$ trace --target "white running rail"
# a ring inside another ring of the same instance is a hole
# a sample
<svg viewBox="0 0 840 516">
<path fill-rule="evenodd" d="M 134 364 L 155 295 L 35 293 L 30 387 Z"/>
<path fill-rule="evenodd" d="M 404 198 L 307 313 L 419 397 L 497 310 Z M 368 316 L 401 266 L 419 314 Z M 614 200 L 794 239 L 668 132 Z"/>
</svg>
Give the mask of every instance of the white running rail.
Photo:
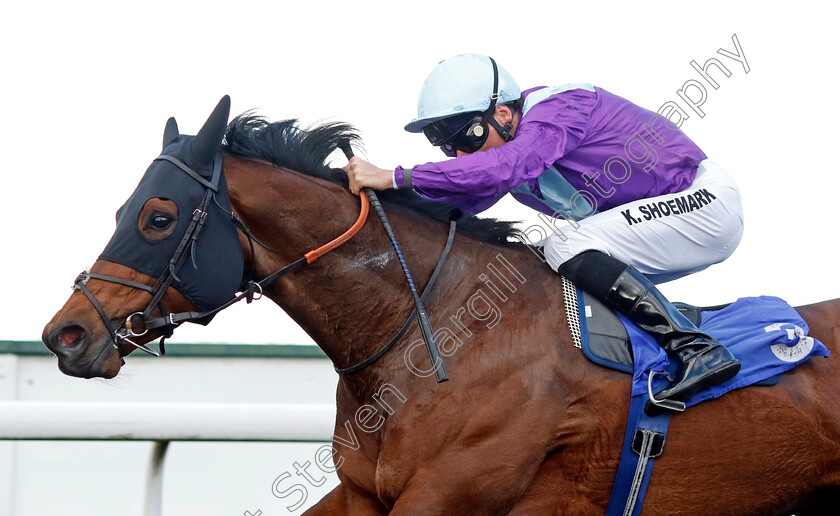
<svg viewBox="0 0 840 516">
<path fill-rule="evenodd" d="M 154 441 L 147 476 L 144 516 L 160 516 L 161 512 L 163 466 L 168 445 L 172 441 L 259 441 L 282 442 L 327 442 L 332 440 L 335 422 L 335 407 L 331 405 L 299 404 L 259 404 L 235 403 L 55 402 L 1 401 L 0 406 L 0 440 L 107 440 Z"/>
</svg>

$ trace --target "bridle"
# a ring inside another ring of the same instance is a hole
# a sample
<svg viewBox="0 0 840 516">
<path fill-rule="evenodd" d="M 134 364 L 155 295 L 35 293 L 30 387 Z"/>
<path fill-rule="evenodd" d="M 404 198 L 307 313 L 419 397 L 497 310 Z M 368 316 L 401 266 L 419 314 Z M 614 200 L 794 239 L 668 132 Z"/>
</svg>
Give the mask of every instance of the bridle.
<svg viewBox="0 0 840 516">
<path fill-rule="evenodd" d="M 260 298 L 267 287 L 281 277 L 305 265 L 309 264 L 345 243 L 358 233 L 364 224 L 369 212 L 369 201 L 367 196 L 360 196 L 361 206 L 358 219 L 346 232 L 324 245 L 306 253 L 300 258 L 258 281 L 251 279 L 245 282 L 240 294 L 212 310 L 167 313 L 162 305 L 163 296 L 174 280 L 178 280 L 177 273 L 186 260 L 188 252 L 193 253 L 205 222 L 210 204 L 215 198 L 222 173 L 222 156 L 220 151 L 214 159 L 212 179 L 208 181 L 185 163 L 169 155 L 160 155 L 153 161 L 166 161 L 171 163 L 203 186 L 205 190 L 199 205 L 193 212 L 188 226 L 165 270 L 151 286 L 117 277 L 95 273 L 88 269 L 79 274 L 72 288 L 81 291 L 95 308 L 109 334 L 113 347 L 119 351 L 119 344 L 123 342 L 154 356 L 165 354 L 164 342 L 183 322 L 194 322 L 207 318 L 244 299 L 249 303 Z M 147 292 L 152 297 L 145 309 L 128 315 L 116 328 L 87 285 L 90 278 L 119 284 Z M 368 358 L 355 365 L 345 368 L 334 368 L 340 374 L 349 374 L 361 370 L 375 362 L 391 349 L 407 331 L 416 314 L 415 309 L 391 341 Z M 445 248 L 420 298 L 425 299 L 444 264 L 452 245 L 457 223 L 452 219 Z M 257 239 L 236 215 L 214 202 L 248 238 L 253 255 L 254 242 L 270 251 L 274 251 Z M 152 330 L 161 330 L 160 353 L 145 345 L 132 340 L 143 336 Z M 153 317 L 152 313 L 157 307 L 162 317 Z"/>
<path fill-rule="evenodd" d="M 143 284 L 112 276 L 93 273 L 88 269 L 82 272 L 76 279 L 72 288 L 81 291 L 93 305 L 109 333 L 113 346 L 119 350 L 119 343 L 124 342 L 154 356 L 160 356 L 157 352 L 145 345 L 137 343 L 130 339 L 144 336 L 151 329 L 161 328 L 163 332 L 161 340 L 161 352 L 165 354 L 164 339 L 172 335 L 174 328 L 178 326 L 172 313 L 162 318 L 153 318 L 151 313 L 157 307 L 162 315 L 166 313 L 160 304 L 166 291 L 173 281 L 178 279 L 177 273 L 186 260 L 189 250 L 194 252 L 194 248 L 206 220 L 208 207 L 217 192 L 222 170 L 222 161 L 220 151 L 214 159 L 212 179 L 208 181 L 186 164 L 174 157 L 163 154 L 153 160 L 170 162 L 204 187 L 204 193 L 198 207 L 194 209 L 188 226 L 167 266 L 151 287 Z M 143 290 L 150 294 L 151 299 L 144 310 L 132 313 L 115 329 L 101 305 L 86 285 L 91 278 L 119 284 Z"/>
</svg>

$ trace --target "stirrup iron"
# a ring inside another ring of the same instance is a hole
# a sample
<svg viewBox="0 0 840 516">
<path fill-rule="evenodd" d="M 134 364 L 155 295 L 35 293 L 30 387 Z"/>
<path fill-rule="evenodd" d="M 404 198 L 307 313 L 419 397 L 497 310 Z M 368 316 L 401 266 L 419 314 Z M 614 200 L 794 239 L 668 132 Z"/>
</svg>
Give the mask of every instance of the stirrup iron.
<svg viewBox="0 0 840 516">
<path fill-rule="evenodd" d="M 684 402 L 667 399 L 657 400 L 654 395 L 652 385 L 654 376 L 659 375 L 666 375 L 667 371 L 649 371 L 648 388 L 649 403 L 654 406 L 661 409 L 677 412 L 681 412 L 685 411 L 686 406 Z"/>
</svg>

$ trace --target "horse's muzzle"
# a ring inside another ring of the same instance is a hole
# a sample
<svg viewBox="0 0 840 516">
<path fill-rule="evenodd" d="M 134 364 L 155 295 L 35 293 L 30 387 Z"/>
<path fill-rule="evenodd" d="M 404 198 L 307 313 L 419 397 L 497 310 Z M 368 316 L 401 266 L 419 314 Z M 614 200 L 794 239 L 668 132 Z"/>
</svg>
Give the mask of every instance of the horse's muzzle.
<svg viewBox="0 0 840 516">
<path fill-rule="evenodd" d="M 52 328 L 46 327 L 42 336 L 43 343 L 57 356 L 59 369 L 65 374 L 72 376 L 84 378 L 92 378 L 96 377 L 113 378 L 119 371 L 119 352 L 110 342 L 108 338 L 92 340 L 90 332 L 81 323 L 70 322 L 56 325 Z"/>
</svg>

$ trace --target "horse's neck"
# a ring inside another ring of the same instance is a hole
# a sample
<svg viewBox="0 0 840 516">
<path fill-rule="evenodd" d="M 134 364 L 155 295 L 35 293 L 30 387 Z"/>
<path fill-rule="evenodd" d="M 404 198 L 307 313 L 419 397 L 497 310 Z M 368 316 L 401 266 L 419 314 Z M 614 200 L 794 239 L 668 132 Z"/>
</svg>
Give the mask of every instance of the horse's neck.
<svg viewBox="0 0 840 516">
<path fill-rule="evenodd" d="M 413 310 L 413 299 L 396 255 L 376 216 L 372 212 L 361 231 L 350 241 L 311 264 L 275 282 L 266 292 L 315 340 L 337 367 L 347 367 L 359 363 L 392 339 Z M 227 158 L 225 168 L 234 209 L 256 236 L 278 252 L 269 252 L 259 247 L 255 248 L 256 277 L 264 277 L 339 235 L 356 221 L 360 201 L 340 186 L 291 172 L 281 172 L 266 164 Z M 404 254 L 409 264 L 418 290 L 423 289 L 444 247 L 448 230 L 445 224 L 410 216 L 395 210 L 388 213 Z M 352 376 L 359 389 L 352 389 L 363 398 L 384 383 L 411 374 L 406 368 L 400 352 L 391 352 L 374 366 Z M 460 237 L 447 263 L 450 280 L 456 278 L 467 262 L 490 262 L 494 254 L 489 245 Z M 476 277 L 470 281 L 448 281 L 445 294 L 429 299 L 444 311 L 449 298 L 463 304 L 475 290 Z M 243 236 L 246 256 L 250 256 L 250 248 Z"/>
</svg>

